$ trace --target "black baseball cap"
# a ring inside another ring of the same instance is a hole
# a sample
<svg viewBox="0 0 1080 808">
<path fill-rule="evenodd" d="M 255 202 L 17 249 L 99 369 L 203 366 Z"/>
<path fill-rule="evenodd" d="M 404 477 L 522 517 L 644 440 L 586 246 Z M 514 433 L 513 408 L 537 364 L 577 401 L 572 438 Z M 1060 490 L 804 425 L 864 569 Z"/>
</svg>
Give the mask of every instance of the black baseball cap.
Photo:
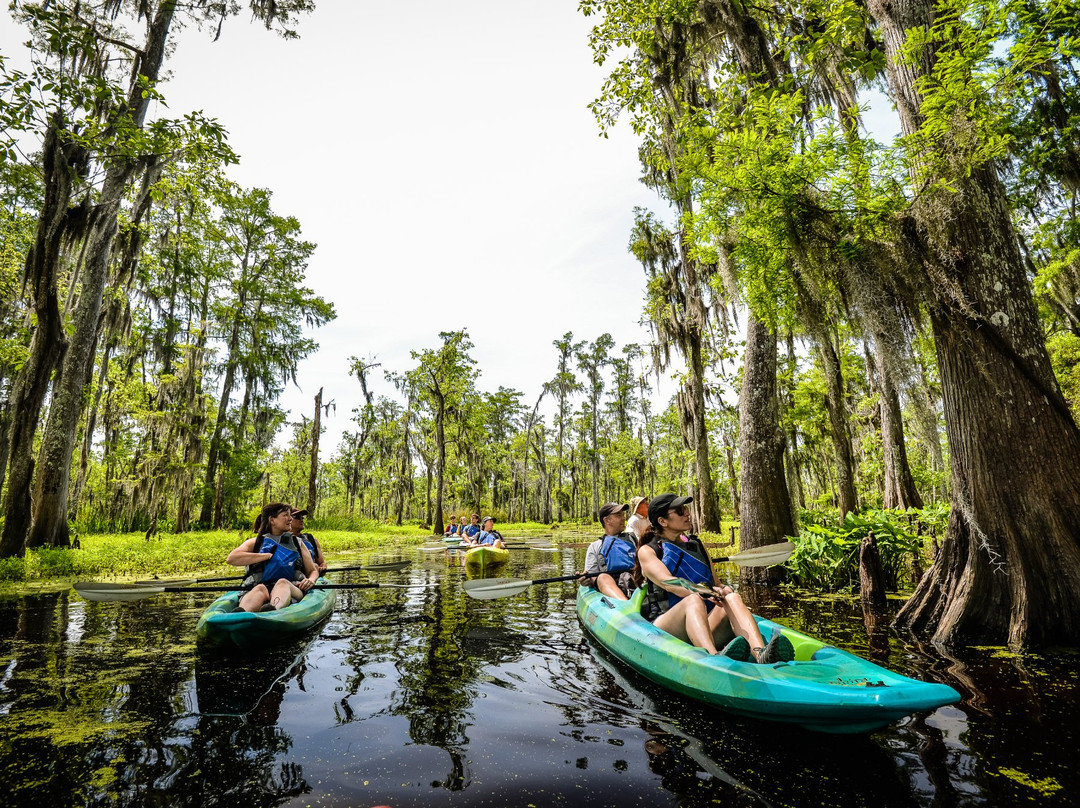
<svg viewBox="0 0 1080 808">
<path fill-rule="evenodd" d="M 305 509 L 301 509 L 297 510 L 292 510 L 291 515 L 294 518 L 302 518 L 308 515 L 310 513 Z"/>
<path fill-rule="evenodd" d="M 627 504 L 612 502 L 608 502 L 601 507 L 599 511 L 599 518 L 601 521 L 608 516 L 617 513 L 629 510 L 629 505 Z"/>
<path fill-rule="evenodd" d="M 667 516 L 668 511 L 672 509 L 692 502 L 693 498 L 689 496 L 679 496 L 673 493 L 666 493 L 657 496 L 651 499 L 648 510 L 648 517 L 650 522 L 654 527 L 659 528 L 658 520 Z"/>
</svg>

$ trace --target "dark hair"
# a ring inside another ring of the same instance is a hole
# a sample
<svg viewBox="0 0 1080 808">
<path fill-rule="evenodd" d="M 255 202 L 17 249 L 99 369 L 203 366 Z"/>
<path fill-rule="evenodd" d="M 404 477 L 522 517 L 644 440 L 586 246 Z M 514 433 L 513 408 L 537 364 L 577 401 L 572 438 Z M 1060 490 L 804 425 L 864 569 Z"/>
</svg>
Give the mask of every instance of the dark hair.
<svg viewBox="0 0 1080 808">
<path fill-rule="evenodd" d="M 637 545 L 637 551 L 635 555 L 634 567 L 632 572 L 632 576 L 636 586 L 641 587 L 644 582 L 644 575 L 641 568 L 640 559 L 640 549 L 645 545 L 649 543 L 656 537 L 662 535 L 654 526 L 650 524 L 639 539 Z"/>
<path fill-rule="evenodd" d="M 261 536 L 265 533 L 269 532 L 269 523 L 271 519 L 277 516 L 283 511 L 289 511 L 291 515 L 292 508 L 287 504 L 279 502 L 274 502 L 264 506 L 256 518 L 252 528 L 255 536 Z"/>
</svg>

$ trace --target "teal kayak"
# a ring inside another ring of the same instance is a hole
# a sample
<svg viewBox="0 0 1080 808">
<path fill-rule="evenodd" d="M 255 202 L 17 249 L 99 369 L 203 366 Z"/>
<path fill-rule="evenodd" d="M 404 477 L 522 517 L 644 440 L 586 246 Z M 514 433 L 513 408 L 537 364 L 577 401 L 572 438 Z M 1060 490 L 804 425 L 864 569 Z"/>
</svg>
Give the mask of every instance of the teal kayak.
<svg viewBox="0 0 1080 808">
<path fill-rule="evenodd" d="M 834 733 L 859 733 L 879 729 L 911 713 L 930 710 L 960 701 L 959 693 L 947 685 L 919 681 L 897 674 L 854 655 L 755 615 L 763 636 L 768 639 L 779 628 L 795 647 L 795 661 L 765 665 L 736 661 L 721 655 L 713 656 L 656 628 L 639 615 L 645 590 L 639 588 L 630 601 L 612 601 L 593 588 L 580 587 L 577 598 L 577 613 L 584 627 L 607 651 L 651 680 L 684 695 L 737 714 L 753 718 L 797 724 L 812 730 Z"/>
<path fill-rule="evenodd" d="M 257 612 L 246 612 L 238 610 L 238 602 L 242 592 L 229 592 L 214 600 L 200 616 L 196 629 L 197 640 L 210 644 L 231 644 L 244 647 L 265 641 L 279 641 L 306 630 L 327 617 L 334 608 L 336 591 L 316 586 L 305 595 L 303 599 L 282 609 Z"/>
</svg>

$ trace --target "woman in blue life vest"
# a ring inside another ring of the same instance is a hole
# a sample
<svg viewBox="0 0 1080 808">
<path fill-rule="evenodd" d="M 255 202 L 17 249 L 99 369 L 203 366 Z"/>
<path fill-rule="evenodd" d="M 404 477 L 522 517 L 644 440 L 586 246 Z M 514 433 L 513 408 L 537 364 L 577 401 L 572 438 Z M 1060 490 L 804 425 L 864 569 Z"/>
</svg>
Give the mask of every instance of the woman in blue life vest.
<svg viewBox="0 0 1080 808">
<path fill-rule="evenodd" d="M 504 548 L 503 536 L 498 531 L 494 529 L 494 518 L 489 516 L 484 518 L 480 531 L 470 543 L 473 546 L 492 546 L 498 548 Z"/>
<path fill-rule="evenodd" d="M 691 526 L 687 505 L 693 498 L 663 494 L 651 499 L 648 511 L 650 527 L 642 537 L 638 546 L 634 576 L 639 585 L 647 581 L 647 591 L 642 615 L 657 627 L 714 655 L 723 647 L 723 654 L 739 662 L 753 661 L 769 664 L 793 659 L 794 651 L 790 642 L 777 631 L 767 646 L 752 615 L 739 596 L 729 586 L 718 585 L 710 558 L 702 543 L 694 535 L 686 535 Z M 663 583 L 675 577 L 711 587 L 714 594 L 707 600 L 685 587 Z"/>
<path fill-rule="evenodd" d="M 250 612 L 261 611 L 268 602 L 277 610 L 303 598 L 319 578 L 319 572 L 306 545 L 290 532 L 293 508 L 283 503 L 271 503 L 263 508 L 255 522 L 254 529 L 256 536 L 247 540 L 229 554 L 227 561 L 230 565 L 247 567 L 242 587 L 251 588 L 240 598 L 239 609 Z"/>
<path fill-rule="evenodd" d="M 459 529 L 456 515 L 451 515 L 449 523 L 444 532 L 444 536 L 450 536 L 457 535 Z"/>
</svg>

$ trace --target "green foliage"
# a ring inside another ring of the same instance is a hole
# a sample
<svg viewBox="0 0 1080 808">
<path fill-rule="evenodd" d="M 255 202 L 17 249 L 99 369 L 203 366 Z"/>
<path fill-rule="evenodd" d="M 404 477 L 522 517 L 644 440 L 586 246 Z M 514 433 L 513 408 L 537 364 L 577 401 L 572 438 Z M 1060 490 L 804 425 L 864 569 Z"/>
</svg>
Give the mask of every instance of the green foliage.
<svg viewBox="0 0 1080 808">
<path fill-rule="evenodd" d="M 141 533 L 86 535 L 80 538 L 81 550 L 46 548 L 28 551 L 21 557 L 0 559 L 0 580 L 16 582 L 113 577 L 179 577 L 212 573 L 226 575 L 234 572 L 239 576 L 243 570 L 224 564 L 227 554 L 251 535 L 248 530 L 177 534 L 161 533 L 147 541 Z M 350 530 L 323 529 L 320 520 L 308 527 L 320 540 L 331 567 L 335 564 L 334 554 L 399 544 L 409 546 L 422 542 L 431 533 L 415 527 L 402 528 L 361 520 Z"/>
<path fill-rule="evenodd" d="M 1075 417 L 1080 415 L 1080 336 L 1072 332 L 1060 332 L 1050 336 L 1047 342 L 1047 346 L 1053 368 L 1066 400 Z"/>
<path fill-rule="evenodd" d="M 899 523 L 902 513 L 885 510 L 870 510 L 861 514 L 849 513 L 840 525 L 824 526 L 817 524 L 806 524 L 795 541 L 796 550 L 786 564 L 794 579 L 799 585 L 830 591 L 857 588 L 859 581 L 859 555 L 862 540 L 872 531 L 876 541 L 887 588 L 896 589 L 903 579 L 903 573 L 921 547 L 921 540 L 917 535 Z"/>
</svg>

